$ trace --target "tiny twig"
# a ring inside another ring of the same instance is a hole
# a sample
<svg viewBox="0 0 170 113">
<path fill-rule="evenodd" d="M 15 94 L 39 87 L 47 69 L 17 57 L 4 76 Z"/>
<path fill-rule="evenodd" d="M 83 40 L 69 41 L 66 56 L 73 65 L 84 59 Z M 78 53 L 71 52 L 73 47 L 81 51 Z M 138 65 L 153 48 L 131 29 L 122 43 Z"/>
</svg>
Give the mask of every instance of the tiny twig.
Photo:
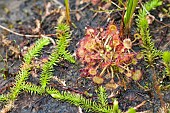
<svg viewBox="0 0 170 113">
<path fill-rule="evenodd" d="M 156 72 L 153 66 L 151 67 L 153 75 L 152 77 L 153 79 L 153 84 L 156 92 L 160 100 L 161 106 L 162 107 L 166 106 L 165 105 L 165 103 L 162 96 L 160 86 L 158 80 L 157 82 L 157 77 Z"/>
<path fill-rule="evenodd" d="M 31 37 L 38 38 L 40 36 L 38 35 L 26 35 L 15 32 L 1 25 L 0 24 L 0 28 L 5 30 L 16 35 L 24 37 Z"/>
<path fill-rule="evenodd" d="M 144 105 L 146 102 L 147 101 L 144 101 L 138 105 L 133 108 L 136 109 L 137 109 Z"/>
<path fill-rule="evenodd" d="M 0 24 L 0 28 L 5 30 L 9 32 L 19 36 L 31 38 L 31 37 L 35 38 L 44 37 L 42 38 L 47 38 L 52 42 L 54 46 L 56 45 L 54 40 L 50 37 L 49 37 L 46 35 L 41 34 L 39 35 L 26 35 L 18 33 L 7 28 L 1 25 Z"/>
</svg>

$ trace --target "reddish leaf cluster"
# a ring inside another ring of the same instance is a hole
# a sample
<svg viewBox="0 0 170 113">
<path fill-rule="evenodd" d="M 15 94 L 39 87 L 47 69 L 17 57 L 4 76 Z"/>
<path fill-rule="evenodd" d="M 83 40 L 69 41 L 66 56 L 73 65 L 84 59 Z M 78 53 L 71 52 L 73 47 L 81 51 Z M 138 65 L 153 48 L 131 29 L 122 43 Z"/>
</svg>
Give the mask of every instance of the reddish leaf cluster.
<svg viewBox="0 0 170 113">
<path fill-rule="evenodd" d="M 118 31 L 116 26 L 112 24 L 110 24 L 106 29 L 102 28 L 88 28 L 86 29 L 86 33 L 83 39 L 81 39 L 79 43 L 79 47 L 76 52 L 76 55 L 79 60 L 85 67 L 82 69 L 81 70 L 81 76 L 84 77 L 90 76 L 95 77 L 93 76 L 98 76 L 102 77 L 106 70 L 110 69 L 110 67 L 116 66 L 121 68 L 127 64 L 131 63 L 133 58 L 137 55 L 133 52 L 130 52 L 131 46 L 132 48 L 132 43 L 130 39 L 125 39 L 122 41 L 120 40 L 119 31 Z"/>
</svg>

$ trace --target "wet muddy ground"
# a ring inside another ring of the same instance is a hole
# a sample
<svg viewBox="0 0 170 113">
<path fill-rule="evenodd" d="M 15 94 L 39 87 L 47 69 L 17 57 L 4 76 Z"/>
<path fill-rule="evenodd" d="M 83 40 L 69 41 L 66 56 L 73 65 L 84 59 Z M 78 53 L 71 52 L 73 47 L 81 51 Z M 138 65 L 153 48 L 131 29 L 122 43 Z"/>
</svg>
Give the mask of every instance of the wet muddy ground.
<svg viewBox="0 0 170 113">
<path fill-rule="evenodd" d="M 41 25 L 41 29 L 38 33 L 45 34 L 55 34 L 55 28 L 59 20 L 63 16 L 60 10 L 64 9 L 64 5 L 63 0 L 11 0 L 0 0 L 0 24 L 12 30 L 22 34 L 38 34 L 32 31 L 36 26 L 36 20 L 42 21 Z M 1 70 L 0 81 L 0 94 L 3 94 L 9 91 L 10 86 L 15 82 L 14 78 L 19 70 L 19 67 L 22 62 L 22 52 L 37 40 L 37 38 L 32 38 L 22 37 L 8 32 L 4 30 L 0 29 L 1 37 L 5 37 L 12 42 L 8 45 L 4 45 L 1 38 L 0 47 L 0 53 L 1 57 L 0 66 Z M 97 13 L 92 10 L 97 10 L 98 6 L 95 6 L 89 3 L 76 4 L 76 0 L 70 0 L 71 16 L 71 21 L 75 24 L 76 28 L 72 26 L 72 39 L 69 46 L 68 50 L 73 54 L 76 50 L 78 41 L 83 38 L 86 26 L 98 27 L 99 26 L 106 27 L 110 20 L 114 19 L 116 24 L 120 26 L 121 18 L 121 12 L 113 12 L 109 14 L 105 12 L 101 13 Z M 14 108 L 9 112 L 14 113 L 76 113 L 80 111 L 79 108 L 71 104 L 53 99 L 51 96 L 47 95 L 42 96 L 34 94 L 32 95 L 25 92 L 21 92 L 15 102 Z M 108 92 L 108 96 L 112 92 L 117 92 L 116 98 L 118 98 L 120 109 L 125 112 L 129 107 L 134 107 L 145 101 L 147 102 L 137 110 L 140 111 L 147 111 L 157 113 L 160 106 L 160 102 L 156 94 L 151 90 L 145 91 L 138 86 L 137 83 L 132 81 L 133 82 L 128 83 L 126 90 L 120 87 L 117 91 L 112 90 Z M 55 70 L 54 75 L 55 76 L 66 82 L 66 90 L 72 89 L 77 90 L 81 92 L 87 91 L 90 93 L 95 93 L 95 89 L 96 87 L 92 81 L 82 78 L 80 78 L 79 73 L 80 65 L 79 63 L 73 64 L 64 61 L 56 66 L 55 65 Z M 156 47 L 164 51 L 166 50 L 170 50 L 170 29 L 169 25 L 170 21 L 169 17 L 164 17 L 160 23 L 158 15 L 161 10 L 168 2 L 167 0 L 163 5 L 156 10 L 150 13 L 156 17 L 156 19 L 150 26 L 152 36 Z M 151 86 L 152 82 L 150 70 L 149 69 L 143 68 L 144 73 L 143 78 L 139 83 L 144 86 Z M 32 72 L 30 77 L 28 81 L 33 83 L 38 84 L 39 80 L 39 76 L 38 73 Z M 52 11 L 54 9 L 58 9 L 59 11 L 55 13 L 45 17 L 45 7 L 49 1 L 51 5 L 48 11 Z M 170 90 L 165 90 L 167 91 L 163 91 L 163 97 L 166 103 L 170 103 Z M 52 45 L 50 45 L 43 50 L 42 58 L 50 54 L 50 50 L 52 49 Z M 61 90 L 64 90 L 55 79 L 51 79 L 50 85 L 57 87 Z M 164 81 L 167 86 L 170 80 L 168 77 L 165 77 Z M 135 24 L 131 30 L 135 33 L 136 28 Z M 158 74 L 162 69 L 158 64 Z M 140 62 L 145 68 L 146 62 Z M 116 8 L 115 6 L 111 6 L 108 8 L 112 9 Z M 16 53 L 12 48 L 10 51 L 10 47 L 16 48 Z M 4 103 L 0 103 L 1 110 Z M 51 37 L 54 39 L 57 37 L 53 36 Z M 5 80 L 3 75 L 7 78 Z M 158 75 L 161 76 L 161 73 Z"/>
</svg>

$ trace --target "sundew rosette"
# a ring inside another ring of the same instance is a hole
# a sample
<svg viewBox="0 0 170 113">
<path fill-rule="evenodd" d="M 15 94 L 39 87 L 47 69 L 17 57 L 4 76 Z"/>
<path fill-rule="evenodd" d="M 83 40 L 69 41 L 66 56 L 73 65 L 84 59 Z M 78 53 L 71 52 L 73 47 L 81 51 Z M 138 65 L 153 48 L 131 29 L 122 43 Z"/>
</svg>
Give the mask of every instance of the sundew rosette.
<svg viewBox="0 0 170 113">
<path fill-rule="evenodd" d="M 115 24 L 109 24 L 106 29 L 99 27 L 101 28 L 86 28 L 85 36 L 80 40 L 78 50 L 77 48 L 76 55 L 77 59 L 82 63 L 84 67 L 80 70 L 82 78 L 83 77 L 91 77 L 94 83 L 100 84 L 104 83 L 105 78 L 106 79 L 111 79 L 110 82 L 114 84 L 114 80 L 115 75 L 118 77 L 119 81 L 122 81 L 120 75 L 125 75 L 125 77 L 130 78 L 135 78 L 135 80 L 139 80 L 140 79 L 142 74 L 140 70 L 137 70 L 139 76 L 137 78 L 136 74 L 136 70 L 131 70 L 129 66 L 134 65 L 136 64 L 138 59 L 136 57 L 138 54 L 132 50 L 133 42 L 135 42 L 130 40 L 132 39 L 126 38 L 123 40 L 120 39 L 120 34 Z M 135 77 L 132 76 L 135 75 Z"/>
</svg>

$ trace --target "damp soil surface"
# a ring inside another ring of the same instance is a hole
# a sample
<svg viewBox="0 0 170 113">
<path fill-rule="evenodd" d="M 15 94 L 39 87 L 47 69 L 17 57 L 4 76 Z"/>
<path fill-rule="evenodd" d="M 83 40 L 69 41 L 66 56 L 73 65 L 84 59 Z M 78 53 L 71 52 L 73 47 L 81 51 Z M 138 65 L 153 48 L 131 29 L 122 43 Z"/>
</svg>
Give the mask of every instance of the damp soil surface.
<svg viewBox="0 0 170 113">
<path fill-rule="evenodd" d="M 18 33 L 26 35 L 37 35 L 41 34 L 48 35 L 54 40 L 56 39 L 56 36 L 50 34 L 55 34 L 56 32 L 55 28 L 60 21 L 65 21 L 65 17 L 63 14 L 65 9 L 64 6 L 64 0 L 0 0 L 0 25 Z M 101 3 L 94 5 L 89 2 L 83 2 L 83 0 L 70 0 L 71 17 L 71 21 L 74 25 L 71 28 L 72 35 L 71 38 L 70 45 L 68 49 L 73 55 L 78 47 L 79 40 L 83 38 L 85 32 L 85 28 L 90 26 L 94 28 L 97 27 L 101 27 L 106 28 L 110 21 L 114 20 L 115 26 L 120 26 L 122 15 L 122 10 L 109 12 L 107 11 L 103 12 L 99 12 L 102 8 L 102 6 L 106 10 L 115 10 L 118 8 L 112 4 L 111 6 L 107 7 L 106 3 Z M 14 79 L 18 72 L 21 64 L 23 56 L 27 50 L 27 48 L 34 44 L 38 38 L 31 37 L 27 37 L 19 36 L 13 33 L 7 31 L 3 29 L 0 29 L 0 58 L 0 94 L 5 94 L 9 92 L 10 88 L 14 85 L 15 81 Z M 147 88 L 148 87 L 152 87 L 152 74 L 150 69 L 146 68 L 147 64 L 141 60 L 139 68 L 143 71 L 142 79 L 138 81 L 131 81 L 127 84 L 126 88 L 120 87 L 116 89 L 110 89 L 107 91 L 108 95 L 114 95 L 113 97 L 117 98 L 121 110 L 124 111 L 131 107 L 136 107 L 142 103 L 144 103 L 136 110 L 140 112 L 147 111 L 151 113 L 158 113 L 160 106 L 160 100 L 155 92 L 154 88 Z M 65 102 L 59 101 L 53 98 L 49 95 L 44 95 L 32 94 L 22 91 L 18 96 L 16 101 L 15 101 L 13 109 L 11 109 L 10 113 L 76 113 L 80 112 L 87 113 L 83 109 Z M 87 92 L 91 94 L 96 94 L 95 90 L 98 86 L 93 83 L 92 80 L 80 77 L 80 71 L 81 66 L 79 62 L 72 64 L 63 60 L 62 62 L 54 67 L 54 76 L 50 82 L 49 86 L 50 85 L 59 89 L 60 91 L 65 90 L 70 91 L 74 93 L 81 93 Z M 170 11 L 166 5 L 170 2 L 166 1 L 162 6 L 151 12 L 151 14 L 155 19 L 150 25 L 150 31 L 154 41 L 156 48 L 165 51 L 170 49 L 170 18 L 165 15 L 162 19 L 158 15 L 161 13 L 166 13 L 162 9 L 164 8 Z M 157 71 L 159 79 L 160 77 L 163 84 L 160 85 L 168 85 L 170 81 L 169 77 L 163 77 L 162 70 L 164 70 L 162 63 L 158 60 Z M 38 85 L 40 76 L 40 70 L 33 69 L 27 82 L 30 82 Z M 40 57 L 34 60 L 40 62 L 43 58 L 47 58 L 49 56 L 54 45 L 51 44 L 44 48 Z M 166 89 L 161 92 L 165 103 L 170 103 L 170 89 Z M 136 26 L 134 22 L 132 25 L 132 36 L 136 31 Z M 36 30 L 36 21 L 41 23 L 40 29 Z M 6 103 L 0 103 L 0 108 L 1 110 Z M 58 78 L 62 81 L 59 81 L 54 78 Z M 63 83 L 65 83 L 65 87 L 63 89 Z M 114 0 L 112 1 L 116 3 L 118 1 Z M 149 90 L 143 90 L 144 87 Z"/>
</svg>

